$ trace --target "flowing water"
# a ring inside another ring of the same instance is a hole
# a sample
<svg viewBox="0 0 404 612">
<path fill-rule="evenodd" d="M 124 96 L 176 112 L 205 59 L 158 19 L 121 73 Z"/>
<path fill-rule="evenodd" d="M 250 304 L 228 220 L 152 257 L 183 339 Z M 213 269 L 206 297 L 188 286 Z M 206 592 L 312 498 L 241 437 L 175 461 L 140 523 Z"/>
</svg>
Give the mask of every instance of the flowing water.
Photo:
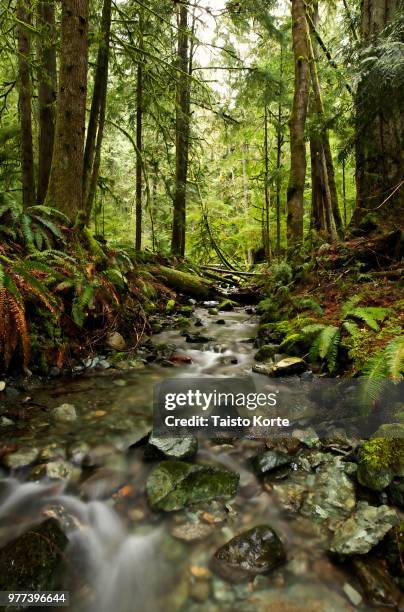
<svg viewBox="0 0 404 612">
<path fill-rule="evenodd" d="M 204 327 L 188 329 L 215 338 L 203 345 L 189 344 L 179 330 L 169 329 L 153 337 L 153 345 L 174 344 L 176 352 L 192 358 L 192 363 L 168 367 L 151 363 L 142 369 L 93 371 L 69 380 L 60 380 L 27 393 L 17 407 L 22 415 L 17 427 L 10 430 L 6 444 L 36 449 L 42 453 L 42 463 L 76 458 L 87 452 L 92 458 L 68 485 L 50 482 L 40 470 L 18 470 L 15 476 L 0 479 L 0 546 L 47 517 L 58 517 L 69 540 L 66 556 L 66 588 L 71 589 L 71 609 L 80 612 L 196 611 L 249 610 L 323 610 L 327 612 L 353 609 L 342 588 L 351 578 L 327 559 L 318 525 L 290 512 L 276 495 L 271 484 L 261 485 L 248 462 L 263 446 L 262 441 L 242 440 L 231 443 L 201 440 L 196 462 L 220 464 L 241 473 L 239 492 L 232 504 L 213 502 L 163 516 L 150 511 L 144 492 L 146 478 L 155 463 L 144 460 L 141 441 L 150 429 L 153 385 L 164 378 L 176 376 L 233 376 L 251 374 L 254 350 L 251 340 L 256 333 L 257 320 L 240 308 L 233 312 L 211 316 L 206 309 L 198 308 L 195 313 Z M 261 523 L 269 523 L 284 541 L 288 557 L 287 564 L 267 577 L 240 585 L 230 585 L 210 571 L 210 560 L 217 547 L 241 531 Z M 54 423 L 49 417 L 50 410 L 63 403 L 75 404 L 79 419 L 68 424 Z M 185 542 L 178 538 L 179 527 L 200 524 L 203 515 L 207 534 L 199 541 Z M 225 324 L 217 324 L 217 319 L 225 319 Z"/>
</svg>

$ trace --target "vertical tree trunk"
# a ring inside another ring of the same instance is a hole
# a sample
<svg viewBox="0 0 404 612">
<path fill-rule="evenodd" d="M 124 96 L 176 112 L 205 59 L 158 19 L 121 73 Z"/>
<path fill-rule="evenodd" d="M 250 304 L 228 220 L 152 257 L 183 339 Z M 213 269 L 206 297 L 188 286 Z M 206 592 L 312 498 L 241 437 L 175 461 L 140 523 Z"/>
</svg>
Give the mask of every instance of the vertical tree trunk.
<svg viewBox="0 0 404 612">
<path fill-rule="evenodd" d="M 61 28 L 61 43 L 59 85 L 54 149 L 46 203 L 57 208 L 68 216 L 71 220 L 75 220 L 78 212 L 83 210 L 83 191 L 82 187 L 87 83 L 88 48 L 88 0 L 64 0 L 62 5 Z"/>
<path fill-rule="evenodd" d="M 329 139 L 326 123 L 325 115 L 316 63 L 317 58 L 312 45 L 310 34 L 308 33 L 309 64 L 310 68 L 310 73 L 313 91 L 314 104 L 319 120 L 321 128 L 321 141 L 326 164 L 326 172 L 323 179 L 328 182 L 326 189 L 330 191 L 332 212 L 335 222 L 335 226 L 339 234 L 342 233 L 343 225 L 338 203 L 338 197 L 335 179 L 334 167 Z M 317 27 L 318 19 L 318 2 L 313 2 L 313 23 Z M 309 32 L 308 26 L 306 31 Z"/>
<path fill-rule="evenodd" d="M 280 47 L 280 59 L 279 82 L 278 114 L 277 123 L 277 143 L 276 147 L 277 151 L 277 159 L 276 166 L 277 170 L 276 187 L 276 234 L 277 254 L 280 255 L 281 231 L 280 204 L 281 188 L 281 178 L 280 173 L 282 158 L 283 135 L 282 132 L 282 99 L 283 67 L 283 38 L 281 38 Z"/>
<path fill-rule="evenodd" d="M 287 194 L 287 235 L 289 248 L 301 244 L 303 240 L 304 189 L 306 169 L 305 128 L 307 113 L 309 92 L 308 81 L 309 74 L 307 41 L 308 37 L 305 12 L 305 0 L 292 0 L 292 32 L 295 70 L 294 83 L 294 94 L 290 124 L 290 149 L 291 153 L 290 172 Z"/>
<path fill-rule="evenodd" d="M 179 5 L 179 17 L 177 71 L 176 106 L 176 179 L 174 203 L 171 250 L 173 254 L 179 256 L 184 256 L 185 250 L 186 206 L 186 191 L 188 168 L 189 136 L 190 122 L 190 84 L 188 76 L 190 72 L 189 42 L 188 29 L 188 7 L 185 2 Z"/>
<path fill-rule="evenodd" d="M 34 166 L 33 144 L 32 127 L 32 88 L 30 70 L 31 41 L 28 32 L 20 23 L 17 27 L 18 50 L 19 92 L 20 143 L 21 153 L 22 177 L 22 198 L 24 207 L 34 204 L 36 199 L 35 189 Z M 32 9 L 30 0 L 18 0 L 17 9 L 17 17 L 19 21 L 30 25 L 32 20 Z"/>
<path fill-rule="evenodd" d="M 365 73 L 359 83 L 356 99 L 357 118 L 356 127 L 356 178 L 357 194 L 356 207 L 352 221 L 356 225 L 370 212 L 380 225 L 387 229 L 392 229 L 397 226 L 402 215 L 403 188 L 402 184 L 403 152 L 403 128 L 404 122 L 402 101 L 389 98 L 387 103 L 375 108 L 374 102 L 367 92 L 367 77 Z M 399 0 L 363 0 L 361 8 L 361 41 L 363 48 L 377 44 L 379 35 L 392 20 L 400 5 Z"/>
<path fill-rule="evenodd" d="M 324 182 L 322 170 L 322 154 L 323 154 L 321 142 L 313 133 L 310 138 L 311 172 L 312 196 L 312 211 L 311 226 L 316 231 L 322 233 L 326 230 L 326 223 L 324 207 L 324 194 L 323 190 L 324 186 Z"/>
<path fill-rule="evenodd" d="M 136 144 L 137 148 L 136 155 L 136 193 L 135 198 L 136 202 L 135 207 L 136 224 L 135 237 L 135 247 L 136 251 L 141 251 L 142 235 L 142 152 L 143 148 L 142 135 L 143 97 L 143 71 L 142 64 L 143 58 L 140 58 L 137 68 L 136 110 Z M 142 33 L 142 21 L 141 17 L 139 22 L 140 34 L 140 48 L 142 49 L 143 44 Z"/>
<path fill-rule="evenodd" d="M 39 44 L 39 57 L 40 65 L 38 77 L 38 106 L 39 128 L 38 161 L 38 190 L 37 199 L 39 204 L 43 204 L 47 192 L 53 152 L 55 127 L 55 111 L 57 84 L 56 53 L 56 36 L 54 0 L 39 0 L 38 5 L 38 26 L 41 32 Z"/>
<path fill-rule="evenodd" d="M 101 21 L 101 34 L 97 57 L 93 93 L 84 152 L 83 171 L 83 199 L 87 223 L 90 218 L 98 177 L 99 169 L 101 158 L 101 150 L 105 120 L 109 59 L 109 53 L 111 18 L 112 0 L 104 0 Z M 96 162 L 98 156 L 98 164 Z"/>
<path fill-rule="evenodd" d="M 270 198 L 269 175 L 269 149 L 268 126 L 268 109 L 265 105 L 264 124 L 264 160 L 265 164 L 264 183 L 265 203 L 264 226 L 264 235 L 265 239 L 264 242 L 265 254 L 268 262 L 271 258 L 270 226 Z"/>
</svg>

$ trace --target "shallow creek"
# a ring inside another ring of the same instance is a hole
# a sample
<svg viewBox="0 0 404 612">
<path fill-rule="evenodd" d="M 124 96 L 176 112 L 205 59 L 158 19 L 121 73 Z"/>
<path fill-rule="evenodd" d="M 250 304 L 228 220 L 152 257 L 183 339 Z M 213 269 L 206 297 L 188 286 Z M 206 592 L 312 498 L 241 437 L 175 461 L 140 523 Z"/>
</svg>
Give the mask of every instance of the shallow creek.
<svg viewBox="0 0 404 612">
<path fill-rule="evenodd" d="M 222 465 L 241 474 L 237 497 L 229 503 L 210 502 L 168 514 L 153 513 L 148 506 L 144 492 L 147 475 L 157 462 L 144 460 L 144 439 L 150 429 L 153 385 L 164 378 L 178 376 L 223 376 L 250 375 L 255 350 L 252 343 L 258 321 L 241 307 L 233 312 L 209 315 L 207 309 L 197 308 L 195 314 L 203 323 L 202 327 L 189 326 L 189 332 L 199 331 L 215 339 L 204 344 L 189 344 L 178 329 L 169 329 L 153 336 L 153 345 L 174 344 L 176 352 L 192 358 L 192 363 L 166 367 L 153 362 L 140 369 L 90 371 L 68 381 L 57 379 L 51 384 L 28 393 L 23 405 L 30 414 L 7 432 L 7 444 L 38 450 L 41 458 L 36 467 L 16 470 L 13 478 L 4 474 L 0 484 L 0 546 L 46 516 L 59 518 L 70 541 L 66 552 L 66 587 L 71 590 L 71 609 L 79 612 L 198 611 L 252 611 L 315 610 L 327 612 L 354 609 L 343 589 L 347 583 L 357 588 L 353 578 L 328 559 L 318 523 L 292 512 L 293 500 L 280 499 L 273 482 L 265 484 L 257 479 L 250 465 L 250 459 L 265 447 L 263 441 L 250 440 L 226 441 L 200 440 L 196 462 Z M 210 569 L 210 561 L 217 548 L 237 533 L 263 523 L 272 525 L 284 542 L 288 561 L 269 575 L 236 585 L 225 582 Z M 78 465 L 80 453 L 91 456 L 86 467 L 76 467 L 68 484 L 46 480 L 43 464 L 60 459 Z M 74 404 L 78 418 L 70 423 L 54 423 L 49 418 L 49 411 L 63 403 Z M 204 525 L 201 536 L 194 541 L 191 525 Z M 281 472 L 278 482 L 289 475 Z M 225 324 L 217 324 L 218 319 L 225 319 Z M 368 609 L 362 603 L 356 609 Z"/>
</svg>

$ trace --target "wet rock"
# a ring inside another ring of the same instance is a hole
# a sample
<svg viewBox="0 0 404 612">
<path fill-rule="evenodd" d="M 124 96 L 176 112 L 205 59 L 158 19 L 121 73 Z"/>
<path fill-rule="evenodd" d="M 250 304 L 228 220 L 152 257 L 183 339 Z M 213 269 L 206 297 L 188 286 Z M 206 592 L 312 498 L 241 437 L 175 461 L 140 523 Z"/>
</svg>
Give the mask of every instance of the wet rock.
<svg viewBox="0 0 404 612">
<path fill-rule="evenodd" d="M 69 447 L 68 452 L 68 456 L 72 463 L 78 466 L 82 465 L 86 456 L 87 456 L 90 450 L 89 445 L 85 442 L 78 442 Z"/>
<path fill-rule="evenodd" d="M 316 432 L 313 428 L 307 428 L 303 430 L 294 430 L 292 433 L 292 437 L 296 439 L 304 445 L 310 448 L 317 448 L 321 446 L 320 440 Z"/>
<path fill-rule="evenodd" d="M 121 351 L 125 349 L 126 347 L 126 342 L 123 337 L 120 333 L 115 331 L 108 335 L 106 341 L 106 345 L 110 348 L 117 351 Z"/>
<path fill-rule="evenodd" d="M 66 461 L 58 460 L 60 461 L 52 461 L 48 463 L 36 466 L 31 473 L 31 478 L 38 479 L 46 477 L 52 480 L 63 480 L 72 481 L 76 480 L 80 477 L 81 471 L 70 463 Z"/>
<path fill-rule="evenodd" d="M 41 462 L 46 462 L 51 461 L 57 459 L 66 459 L 66 453 L 65 449 L 59 446 L 55 442 L 41 449 L 38 458 L 38 462 L 43 463 Z"/>
<path fill-rule="evenodd" d="M 300 377 L 301 381 L 305 382 L 309 382 L 313 380 L 314 376 L 313 372 L 311 370 L 307 370 L 307 371 L 302 373 Z"/>
<path fill-rule="evenodd" d="M 184 334 L 187 343 L 204 343 L 212 341 L 213 339 L 212 337 L 206 336 L 200 333 L 190 334 L 192 333 L 186 333 Z"/>
<path fill-rule="evenodd" d="M 172 536 L 183 541 L 190 542 L 200 541 L 203 540 L 213 533 L 214 529 L 215 529 L 213 525 L 206 524 L 202 523 L 187 523 L 174 527 L 171 531 Z"/>
<path fill-rule="evenodd" d="M 197 318 L 196 320 L 195 318 L 194 325 L 196 327 L 203 327 L 203 323 L 201 319 Z"/>
<path fill-rule="evenodd" d="M 54 519 L 49 519 L 14 539 L 0 550 L 0 590 L 10 590 L 14 591 L 23 590 L 52 590 L 61 586 L 59 571 L 63 560 L 63 552 L 67 545 L 68 541 L 61 529 L 58 522 Z"/>
<path fill-rule="evenodd" d="M 285 357 L 287 358 L 282 358 L 276 363 L 271 361 L 258 364 L 255 364 L 252 368 L 254 372 L 274 377 L 285 377 L 290 376 L 304 372 L 308 367 L 303 359 L 296 357 Z"/>
<path fill-rule="evenodd" d="M 265 324 L 259 327 L 256 343 L 258 348 L 266 344 L 274 343 L 279 345 L 282 341 L 283 337 L 281 333 L 273 329 L 270 324 Z"/>
<path fill-rule="evenodd" d="M 232 355 L 225 355 L 220 357 L 219 361 L 221 365 L 234 365 L 238 363 L 238 358 Z"/>
<path fill-rule="evenodd" d="M 387 468 L 375 468 L 370 465 L 363 463 L 359 463 L 357 471 L 357 478 L 359 483 L 366 487 L 376 491 L 383 491 L 392 481 L 394 476 L 391 470 Z"/>
<path fill-rule="evenodd" d="M 301 508 L 307 489 L 303 484 L 295 482 L 286 482 L 281 484 L 276 484 L 273 486 L 273 490 L 282 506 L 288 511 L 295 512 Z"/>
<path fill-rule="evenodd" d="M 330 518 L 345 518 L 353 511 L 356 502 L 354 485 L 350 479 L 346 476 L 343 463 L 338 459 L 330 463 L 320 465 L 315 475 L 308 478 L 308 482 L 310 489 L 301 509 L 301 513 L 305 516 L 310 517 L 319 521 L 324 521 Z"/>
<path fill-rule="evenodd" d="M 387 489 L 387 493 L 388 497 L 390 503 L 397 506 L 401 509 L 404 509 L 404 479 L 403 478 L 399 479 L 394 479 Z"/>
<path fill-rule="evenodd" d="M 219 304 L 218 309 L 220 311 L 233 311 L 237 303 L 231 300 L 225 299 L 227 300 L 224 300 Z"/>
<path fill-rule="evenodd" d="M 77 415 L 75 407 L 73 404 L 65 403 L 57 407 L 52 410 L 51 415 L 54 420 L 58 422 L 66 423 L 75 421 L 77 419 Z"/>
<path fill-rule="evenodd" d="M 4 391 L 6 387 L 6 382 L 4 381 L 0 381 L 0 392 Z"/>
<path fill-rule="evenodd" d="M 149 475 L 146 485 L 146 492 L 150 506 L 155 510 L 172 511 L 180 509 L 191 503 L 207 501 L 213 499 L 230 499 L 236 495 L 239 478 L 239 475 L 228 470 L 209 466 L 196 465 L 180 461 L 170 460 L 161 462 Z"/>
<path fill-rule="evenodd" d="M 170 361 L 177 363 L 184 364 L 188 364 L 192 363 L 192 358 L 191 356 L 178 353 L 173 353 L 170 357 Z"/>
<path fill-rule="evenodd" d="M 258 475 L 264 475 L 268 473 L 272 472 L 283 466 L 288 465 L 293 461 L 290 455 L 274 451 L 266 451 L 256 456 L 252 461 L 254 469 Z"/>
<path fill-rule="evenodd" d="M 210 300 L 212 301 L 204 301 L 202 305 L 207 308 L 213 308 L 217 306 L 218 304 L 218 302 L 216 301 Z"/>
<path fill-rule="evenodd" d="M 61 371 L 59 367 L 54 366 L 50 368 L 49 373 L 50 377 L 55 378 L 61 375 Z"/>
<path fill-rule="evenodd" d="M 258 350 L 254 357 L 254 359 L 258 362 L 265 362 L 269 360 L 272 360 L 279 349 L 278 345 L 272 344 L 265 344 Z"/>
<path fill-rule="evenodd" d="M 400 592 L 392 579 L 389 575 L 383 561 L 377 560 L 364 559 L 356 558 L 353 562 L 354 571 L 361 584 L 368 602 L 373 606 L 381 606 L 392 607 L 399 610 L 399 604 L 401 596 Z"/>
<path fill-rule="evenodd" d="M 14 425 L 14 422 L 10 419 L 4 416 L 1 416 L 0 419 L 0 428 L 4 427 L 8 427 Z"/>
<path fill-rule="evenodd" d="M 296 438 L 289 436 L 283 436 L 279 437 L 274 437 L 268 438 L 265 442 L 268 449 L 282 453 L 293 454 L 297 453 L 301 446 L 300 442 Z"/>
<path fill-rule="evenodd" d="M 350 601 L 354 606 L 358 606 L 362 603 L 362 598 L 361 594 L 348 583 L 343 584 L 343 590 L 346 595 Z"/>
<path fill-rule="evenodd" d="M 218 325 L 225 325 L 226 323 L 227 322 L 223 319 L 218 319 L 215 323 Z"/>
<path fill-rule="evenodd" d="M 28 466 L 34 463 L 38 457 L 39 451 L 37 448 L 33 448 L 29 449 L 25 449 L 14 452 L 7 455 L 3 458 L 3 464 L 10 469 L 14 470 L 23 468 Z"/>
<path fill-rule="evenodd" d="M 232 582 L 240 582 L 253 576 L 268 573 L 282 564 L 286 561 L 286 555 L 283 544 L 274 530 L 269 525 L 260 525 L 249 530 L 233 538 L 226 544 L 218 549 L 214 556 L 214 560 L 213 564 L 214 568 L 223 578 Z"/>
<path fill-rule="evenodd" d="M 196 455 L 198 448 L 198 441 L 194 436 L 170 438 L 160 437 L 155 436 L 152 434 L 145 449 L 145 457 L 151 459 L 165 457 L 171 459 L 190 459 Z"/>
<path fill-rule="evenodd" d="M 377 507 L 370 506 L 367 502 L 359 502 L 355 513 L 344 522 L 339 524 L 334 534 L 330 547 L 331 551 L 343 555 L 365 554 L 375 546 L 398 521 L 397 513 L 391 508 L 384 505 Z"/>
</svg>

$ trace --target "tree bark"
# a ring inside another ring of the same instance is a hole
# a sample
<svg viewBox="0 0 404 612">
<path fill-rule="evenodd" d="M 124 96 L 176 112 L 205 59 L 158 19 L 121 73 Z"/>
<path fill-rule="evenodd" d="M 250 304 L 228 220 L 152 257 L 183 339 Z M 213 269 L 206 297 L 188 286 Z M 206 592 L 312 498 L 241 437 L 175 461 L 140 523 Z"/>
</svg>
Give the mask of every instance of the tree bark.
<svg viewBox="0 0 404 612">
<path fill-rule="evenodd" d="M 88 0 L 64 0 L 62 5 L 61 28 L 61 43 L 59 85 L 54 149 L 46 203 L 57 208 L 74 221 L 79 211 L 83 211 L 83 191 L 82 187 L 87 83 L 88 48 Z"/>
<path fill-rule="evenodd" d="M 303 243 L 304 189 L 306 169 L 305 127 L 307 115 L 309 92 L 308 79 L 309 75 L 308 54 L 307 42 L 308 36 L 305 12 L 305 0 L 292 0 L 292 32 L 295 70 L 294 81 L 294 95 L 290 123 L 290 149 L 291 153 L 290 172 L 287 194 L 287 227 L 288 249 Z"/>
<path fill-rule="evenodd" d="M 367 93 L 368 86 L 366 75 L 363 75 L 358 87 L 356 98 L 357 119 L 356 124 L 356 179 L 357 195 L 356 206 L 351 224 L 356 225 L 370 212 L 379 225 L 386 229 L 392 229 L 398 225 L 402 215 L 403 187 L 400 183 L 402 179 L 403 157 L 403 133 L 404 117 L 400 100 L 394 101 L 390 95 L 386 95 L 386 100 L 375 109 L 374 102 Z M 361 43 L 364 48 L 377 44 L 380 34 L 392 20 L 400 5 L 399 0 L 363 0 L 361 12 Z"/>
<path fill-rule="evenodd" d="M 32 127 L 32 87 L 30 69 L 30 64 L 31 44 L 30 35 L 23 25 L 19 24 L 17 28 L 18 58 L 19 86 L 19 107 L 20 129 L 20 141 L 22 176 L 22 199 L 24 208 L 34 204 L 36 199 L 35 189 L 34 166 L 33 144 Z M 31 25 L 32 21 L 32 9 L 30 0 L 18 0 L 17 9 L 17 18 L 22 22 Z"/>
<path fill-rule="evenodd" d="M 188 167 L 190 116 L 190 84 L 189 80 L 190 68 L 188 25 L 188 8 L 187 3 L 179 4 L 179 20 L 177 62 L 176 115 L 176 184 L 175 188 L 171 250 L 173 255 L 184 256 L 185 252 L 186 206 L 186 191 Z"/>
<path fill-rule="evenodd" d="M 138 62 L 137 71 L 136 100 L 136 144 L 137 148 L 136 155 L 136 193 L 135 198 L 136 202 L 135 207 L 136 226 L 135 233 L 135 248 L 138 253 L 141 249 L 142 237 L 142 158 L 143 144 L 142 131 L 143 109 L 143 71 L 142 64 L 143 58 Z M 140 26 L 140 35 L 141 39 L 140 44 L 140 48 L 142 48 L 142 36 L 141 32 L 142 28 L 142 20 L 140 19 L 139 28 Z"/>
<path fill-rule="evenodd" d="M 105 120 L 106 102 L 108 79 L 109 53 L 111 18 L 112 4 L 111 0 L 104 0 L 102 11 L 100 41 L 98 50 L 93 93 L 87 132 L 84 154 L 83 169 L 83 199 L 85 207 L 86 217 L 88 223 L 90 219 L 98 177 L 100 161 L 100 150 L 101 150 Z"/>
<path fill-rule="evenodd" d="M 52 161 L 55 129 L 55 111 L 57 84 L 55 8 L 53 0 L 39 0 L 38 5 L 38 26 L 41 32 L 39 47 L 39 57 L 40 65 L 38 77 L 38 105 L 39 127 L 38 160 L 38 191 L 37 198 L 39 205 L 44 202 L 47 192 Z"/>
<path fill-rule="evenodd" d="M 321 140 L 326 166 L 326 173 L 323 178 L 329 184 L 325 187 L 330 191 L 332 212 L 334 217 L 335 225 L 338 234 L 342 234 L 343 228 L 341 214 L 339 209 L 337 189 L 335 179 L 334 167 L 326 122 L 325 113 L 322 98 L 320 85 L 316 63 L 317 57 L 312 44 L 310 35 L 308 32 L 308 41 L 310 73 L 313 91 L 314 105 L 319 119 L 321 130 Z M 313 22 L 315 27 L 317 27 L 318 17 L 318 2 L 313 2 Z M 308 26 L 306 31 L 310 32 Z"/>
<path fill-rule="evenodd" d="M 283 62 L 283 36 L 280 41 L 280 58 L 279 81 L 278 111 L 276 137 L 277 135 L 277 143 L 276 147 L 277 153 L 277 159 L 276 166 L 277 170 L 276 187 L 276 246 L 277 254 L 280 255 L 281 235 L 280 200 L 282 183 L 280 173 L 282 158 L 283 135 L 282 132 L 282 98 L 283 76 L 284 71 Z"/>
<path fill-rule="evenodd" d="M 265 253 L 268 263 L 271 259 L 270 225 L 270 208 L 271 200 L 269 182 L 269 147 L 268 124 L 268 109 L 265 104 L 264 117 L 264 166 L 265 164 L 264 183 L 265 206 L 264 213 L 264 229 L 263 233 L 264 239 L 263 243 L 265 249 Z"/>
</svg>

